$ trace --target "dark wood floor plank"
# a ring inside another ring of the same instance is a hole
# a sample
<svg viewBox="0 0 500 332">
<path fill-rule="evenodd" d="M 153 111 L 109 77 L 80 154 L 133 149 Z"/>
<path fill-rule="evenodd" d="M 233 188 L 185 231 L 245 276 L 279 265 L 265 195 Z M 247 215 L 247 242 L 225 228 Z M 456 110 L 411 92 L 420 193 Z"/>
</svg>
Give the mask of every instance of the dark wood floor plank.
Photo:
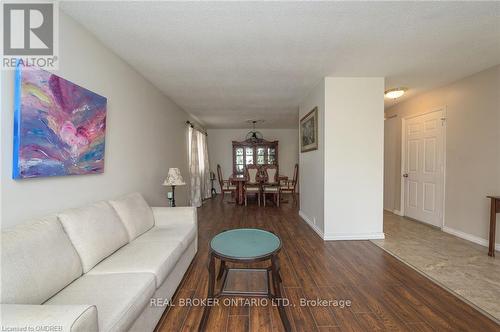
<svg viewBox="0 0 500 332">
<path fill-rule="evenodd" d="M 318 330 L 320 332 L 339 332 L 343 330 L 339 327 L 331 327 L 327 326 L 329 327 L 322 326 L 324 327 L 319 327 Z"/>
<path fill-rule="evenodd" d="M 408 305 L 415 309 L 415 310 L 419 312 L 424 321 L 428 322 L 432 326 L 439 330 L 451 330 L 452 328 L 446 316 L 443 316 L 437 313 L 429 306 L 420 300 L 416 298 L 413 294 L 413 290 L 408 289 L 403 287 L 397 287 L 393 289 L 404 301 Z"/>
<path fill-rule="evenodd" d="M 355 314 L 355 318 L 359 325 L 366 331 L 385 331 L 387 330 L 382 320 L 373 313 L 369 312 L 371 313 L 361 313 Z"/>
<path fill-rule="evenodd" d="M 365 327 L 360 324 L 356 318 L 356 316 L 351 310 L 344 308 L 334 308 L 333 311 L 341 331 L 355 332 L 362 331 L 367 331 Z"/>
<path fill-rule="evenodd" d="M 445 318 L 453 330 L 461 330 L 465 331 L 469 330 L 480 331 L 498 331 L 500 330 L 499 326 L 490 320 L 483 320 L 475 318 L 477 314 L 470 313 L 468 309 L 473 309 L 469 306 L 463 307 L 464 302 L 452 295 L 439 288 L 434 289 L 432 285 L 429 285 L 428 288 L 424 288 L 418 287 L 414 289 L 410 288 L 416 298 L 434 311 L 436 315 Z M 442 296 L 436 296 L 436 294 L 441 293 L 442 291 Z M 459 319 L 456 317 L 462 317 Z"/>
<path fill-rule="evenodd" d="M 207 322 L 206 329 L 208 331 L 220 332 L 224 332 L 227 330 L 227 326 L 229 317 L 229 308 L 221 304 L 212 307 L 211 312 L 209 318 Z"/>
<path fill-rule="evenodd" d="M 272 331 L 275 332 L 285 332 L 285 330 L 280 318 L 278 309 L 276 306 L 272 306 L 270 313 L 271 315 L 272 327 Z"/>
<path fill-rule="evenodd" d="M 185 307 L 187 314 L 183 324 L 182 331 L 186 332 L 189 331 L 196 331 L 198 327 L 202 317 L 204 308 L 202 306 L 196 305 L 197 306 Z M 193 295 L 193 299 L 201 300 L 205 298 L 207 293 L 207 289 L 208 273 L 205 269 L 199 276 L 193 275 L 187 276 L 191 278 L 198 280 L 198 286 L 195 291 Z M 178 290 L 174 297 L 174 302 L 181 296 Z M 168 312 L 166 319 L 168 320 L 171 319 Z"/>
<path fill-rule="evenodd" d="M 280 262 L 283 280 L 283 286 L 286 287 L 298 287 L 299 285 L 296 274 L 294 270 L 288 257 L 284 251 L 283 251 L 279 253 Z"/>
<path fill-rule="evenodd" d="M 178 299 L 174 300 L 173 305 L 169 309 L 168 315 L 169 319 L 164 321 L 160 331 L 164 332 L 173 331 L 179 331 L 182 329 L 185 319 L 187 315 L 188 311 L 183 308 L 183 306 L 180 306 L 179 299 L 185 299 L 189 298 L 190 299 L 193 297 L 194 291 L 184 289 L 180 289 L 178 293 Z"/>
<path fill-rule="evenodd" d="M 338 326 L 335 316 L 331 309 L 329 305 L 324 305 L 324 301 L 334 301 L 335 299 L 332 293 L 328 287 L 323 287 L 321 288 L 316 287 L 312 288 L 304 288 L 304 294 L 305 300 L 314 301 L 307 305 L 318 327 L 323 326 Z"/>
<path fill-rule="evenodd" d="M 372 312 L 370 308 L 367 303 L 363 301 L 358 297 L 354 297 L 352 288 L 357 286 L 348 285 L 347 287 L 345 284 L 336 284 L 338 285 L 329 288 L 332 295 L 330 296 L 334 299 L 345 306 L 346 301 L 350 301 L 350 308 L 352 312 L 356 313 L 370 313 Z M 343 301 L 342 303 L 339 301 Z"/>
<path fill-rule="evenodd" d="M 305 306 L 301 306 L 300 300 L 305 297 L 303 293 L 301 288 L 285 288 L 285 297 L 290 301 L 290 305 L 287 307 L 289 314 L 290 321 L 291 319 L 296 330 L 297 331 L 317 331 L 317 326 L 311 313 L 309 307 Z"/>
<path fill-rule="evenodd" d="M 273 231 L 282 239 L 283 245 L 280 255 L 284 294 L 295 306 L 286 308 L 294 331 L 375 331 L 379 330 L 416 331 L 500 331 L 500 326 L 475 309 L 368 241 L 322 241 L 298 215 L 298 209 L 291 204 L 284 204 L 279 208 L 272 206 L 258 208 L 253 202 L 247 208 L 220 201 L 220 195 L 217 199 L 209 200 L 198 210 L 199 250 L 174 297 L 174 301 L 187 297 L 200 300 L 205 298 L 207 293 L 207 267 L 209 240 L 222 230 L 235 228 L 256 227 Z M 276 306 L 225 306 L 221 303 L 220 307 L 213 307 L 207 331 L 284 331 Z M 157 328 L 158 331 L 196 331 L 204 308 L 199 306 L 185 307 L 171 307 L 165 313 Z M 301 299 L 318 299 L 351 300 L 351 307 L 300 307 Z"/>
<path fill-rule="evenodd" d="M 232 305 L 229 310 L 229 315 L 232 316 L 248 316 L 250 313 L 250 305 L 246 302 L 245 302 L 243 298 L 236 298 L 237 300 L 242 302 L 237 302 L 236 301 L 237 305 Z"/>
<path fill-rule="evenodd" d="M 254 305 L 250 306 L 250 317 L 249 321 L 250 331 L 255 332 L 271 332 L 273 327 L 272 323 L 271 312 L 271 305 L 268 304 L 267 306 L 258 305 Z"/>
<path fill-rule="evenodd" d="M 419 332 L 433 332 L 437 330 L 431 328 L 427 323 L 413 323 L 408 325 L 412 331 Z"/>
<path fill-rule="evenodd" d="M 245 332 L 249 331 L 249 316 L 244 316 L 230 315 L 228 319 L 227 331 L 229 332 L 236 331 L 240 332 Z"/>
<path fill-rule="evenodd" d="M 403 320 L 394 313 L 391 309 L 390 305 L 386 302 L 380 289 L 365 288 L 366 287 L 359 287 L 353 290 L 354 296 L 361 300 L 366 302 L 370 308 L 372 312 L 379 318 L 383 325 L 386 330 L 396 331 L 402 331 L 409 330 L 406 326 Z"/>
</svg>

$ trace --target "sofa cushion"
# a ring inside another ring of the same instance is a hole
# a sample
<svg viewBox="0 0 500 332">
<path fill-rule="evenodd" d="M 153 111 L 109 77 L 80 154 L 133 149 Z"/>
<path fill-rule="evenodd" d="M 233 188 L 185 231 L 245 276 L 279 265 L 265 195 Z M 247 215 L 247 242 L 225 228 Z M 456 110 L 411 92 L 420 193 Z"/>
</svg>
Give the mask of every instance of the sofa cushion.
<svg viewBox="0 0 500 332">
<path fill-rule="evenodd" d="M 168 275 L 172 270 L 179 259 L 183 252 L 183 248 L 179 240 L 173 240 L 166 241 L 144 242 L 135 240 L 130 243 L 100 263 L 91 270 L 89 274 L 131 273 L 152 273 L 156 278 L 156 287 L 160 286 Z"/>
<path fill-rule="evenodd" d="M 80 257 L 82 264 L 84 273 L 88 272 L 95 265 L 128 242 L 128 236 L 124 226 L 113 208 L 106 202 L 99 202 L 89 206 L 80 208 L 67 210 L 59 214 L 58 216 L 64 228 Z"/>
<path fill-rule="evenodd" d="M 93 275 L 86 274 L 72 283 L 44 304 L 49 305 L 73 305 L 82 304 L 95 305 L 97 308 L 99 331 L 127 331 L 148 304 L 155 290 L 155 284 L 154 275 L 147 273 L 135 273 L 133 274 L 115 274 Z"/>
<path fill-rule="evenodd" d="M 144 242 L 154 242 L 158 241 L 165 242 L 180 241 L 181 243 L 182 251 L 184 251 L 195 238 L 197 234 L 197 229 L 196 225 L 192 224 L 180 223 L 176 223 L 178 224 L 173 224 L 168 227 L 153 227 L 153 228 L 136 239 L 135 241 Z"/>
<path fill-rule="evenodd" d="M 160 227 L 167 227 L 165 228 L 177 227 L 177 225 L 186 224 L 192 224 L 197 226 L 197 209 L 194 207 L 152 207 L 153 214 L 155 219 L 155 226 Z"/>
<path fill-rule="evenodd" d="M 133 193 L 120 198 L 108 201 L 117 212 L 127 231 L 130 241 L 134 240 L 138 236 L 150 229 L 154 226 L 154 220 L 153 213 L 150 206 L 149 206 L 140 193 Z"/>
<path fill-rule="evenodd" d="M 55 215 L 49 217 L 41 218 L 34 222 L 3 230 L 1 237 L 1 303 L 20 304 L 41 304 L 77 278 L 82 275 L 82 266 L 78 255 Z"/>
</svg>

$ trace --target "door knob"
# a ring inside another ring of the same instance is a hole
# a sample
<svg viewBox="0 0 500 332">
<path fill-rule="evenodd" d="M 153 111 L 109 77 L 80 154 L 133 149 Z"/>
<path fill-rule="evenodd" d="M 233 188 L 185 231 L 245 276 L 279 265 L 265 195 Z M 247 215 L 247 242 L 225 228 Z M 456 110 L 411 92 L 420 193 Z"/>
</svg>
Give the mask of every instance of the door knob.
<svg viewBox="0 0 500 332">
<path fill-rule="evenodd" d="M 409 174 L 408 176 L 408 173 L 406 173 L 402 175 L 404 176 L 402 177 L 408 178 Z"/>
</svg>

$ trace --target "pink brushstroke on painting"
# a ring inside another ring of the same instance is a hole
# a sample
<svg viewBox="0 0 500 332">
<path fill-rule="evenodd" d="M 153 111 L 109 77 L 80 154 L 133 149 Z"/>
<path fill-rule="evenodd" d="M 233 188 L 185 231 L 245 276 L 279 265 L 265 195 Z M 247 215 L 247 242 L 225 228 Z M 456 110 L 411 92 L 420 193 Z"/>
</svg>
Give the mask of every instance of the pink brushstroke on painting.
<svg viewBox="0 0 500 332">
<path fill-rule="evenodd" d="M 16 85 L 14 167 L 14 178 L 21 178 L 99 173 L 103 173 L 104 165 L 106 115 L 107 99 L 51 73 L 38 69 L 19 66 L 16 75 Z"/>
</svg>

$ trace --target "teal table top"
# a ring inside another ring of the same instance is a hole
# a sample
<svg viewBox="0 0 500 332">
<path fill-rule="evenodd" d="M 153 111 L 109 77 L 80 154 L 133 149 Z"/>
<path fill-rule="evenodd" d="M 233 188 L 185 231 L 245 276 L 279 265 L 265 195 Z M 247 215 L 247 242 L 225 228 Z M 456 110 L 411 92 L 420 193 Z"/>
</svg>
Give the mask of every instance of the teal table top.
<svg viewBox="0 0 500 332">
<path fill-rule="evenodd" d="M 212 239 L 210 244 L 213 251 L 224 256 L 236 259 L 255 259 L 270 254 L 280 248 L 281 242 L 277 236 L 270 232 L 259 229 L 247 228 L 243 228 L 241 229 L 235 229 L 226 231 L 218 234 Z"/>
</svg>

